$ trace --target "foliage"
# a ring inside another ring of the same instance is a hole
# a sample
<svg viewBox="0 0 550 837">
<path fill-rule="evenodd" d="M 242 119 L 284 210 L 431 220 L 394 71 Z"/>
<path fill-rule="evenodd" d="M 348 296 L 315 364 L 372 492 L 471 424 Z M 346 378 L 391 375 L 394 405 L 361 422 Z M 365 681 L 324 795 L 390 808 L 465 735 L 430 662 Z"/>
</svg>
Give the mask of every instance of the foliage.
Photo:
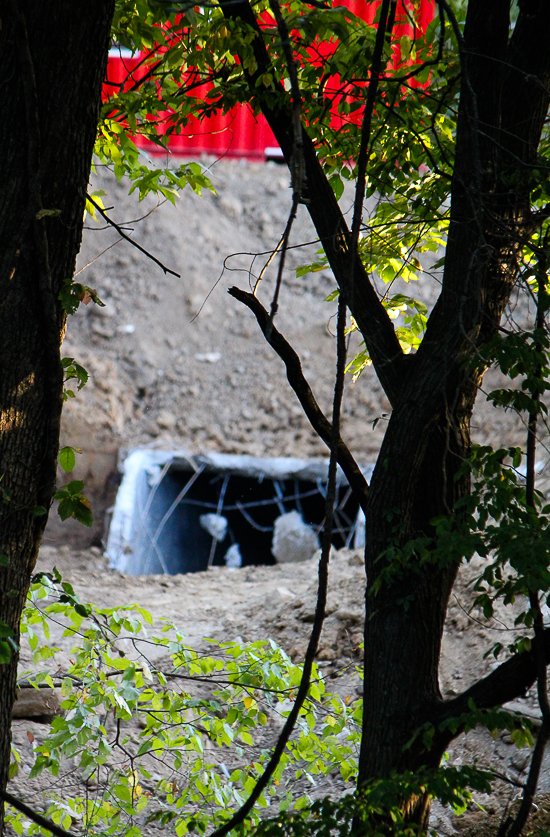
<svg viewBox="0 0 550 837">
<path fill-rule="evenodd" d="M 287 716 L 302 672 L 271 639 L 246 645 L 208 641 L 205 652 L 192 649 L 175 626 L 165 621 L 157 635 L 148 612 L 135 604 L 111 609 L 80 603 L 71 585 L 56 572 L 35 576 L 21 628 L 34 656 L 34 670 L 21 674 L 36 686 L 61 682 L 64 716 L 55 719 L 43 743 L 36 746 L 31 778 L 47 770 L 55 779 L 56 790 L 47 815 L 67 829 L 76 820 L 93 833 L 134 835 L 137 821 L 170 822 L 178 835 L 220 823 L 246 798 L 268 754 L 274 720 Z M 278 803 L 280 810 L 302 809 L 312 801 L 307 789 L 315 786 L 316 780 L 336 770 L 347 783 L 354 780 L 362 702 L 344 700 L 328 692 L 319 671 L 315 668 L 308 698 L 300 714 L 299 725 L 278 768 L 271 786 L 260 802 L 262 809 Z M 52 642 L 51 628 L 78 643 L 71 650 L 71 664 L 61 674 L 56 664 L 57 645 Z M 62 789 L 76 768 L 88 787 L 86 795 L 73 795 Z M 24 833 L 24 818 L 12 812 L 9 818 L 16 833 Z M 163 778 L 158 773 L 158 764 L 163 764 Z M 30 826 L 28 834 L 40 829 Z"/>
<path fill-rule="evenodd" d="M 490 793 L 492 774 L 469 766 L 463 766 L 459 768 L 443 767 L 433 771 L 424 770 L 418 772 L 392 776 L 388 779 L 373 781 L 357 792 L 337 800 L 326 798 L 315 801 L 310 807 L 291 814 L 267 819 L 261 822 L 255 832 L 260 837 L 273 837 L 277 835 L 300 837 L 337 835 L 343 837 L 354 834 L 399 837 L 411 837 L 419 832 L 418 826 L 407 822 L 402 812 L 404 803 L 427 792 L 431 798 L 438 798 L 446 805 L 450 805 L 456 814 L 464 813 L 471 798 L 470 788 L 483 793 Z M 391 817 L 386 819 L 389 810 Z"/>
<path fill-rule="evenodd" d="M 34 576 L 21 627 L 22 637 L 32 651 L 34 667 L 20 676 L 35 686 L 61 686 L 63 715 L 54 719 L 43 743 L 33 742 L 35 760 L 29 777 L 48 772 L 53 779 L 47 816 L 67 830 L 76 821 L 89 833 L 138 835 L 141 822 L 155 822 L 173 828 L 178 836 L 194 831 L 201 833 L 225 821 L 249 794 L 268 757 L 274 720 L 287 717 L 302 672 L 271 639 L 247 644 L 206 640 L 200 652 L 188 645 L 180 631 L 165 619 L 156 631 L 149 611 L 135 604 L 106 609 L 80 602 L 72 586 L 55 571 Z M 472 790 L 489 793 L 494 775 L 470 765 L 402 774 L 371 783 L 360 792 L 333 799 L 314 790 L 336 771 L 351 786 L 356 778 L 363 702 L 331 694 L 315 666 L 308 698 L 301 711 L 296 731 L 289 743 L 267 792 L 260 799 L 260 809 L 246 822 L 246 830 L 265 837 L 275 833 L 302 835 L 324 833 L 349 834 L 353 817 L 360 816 L 365 834 L 411 835 L 416 831 L 401 815 L 403 801 L 423 791 L 462 814 L 470 801 Z M 445 723 L 448 728 L 467 730 L 483 725 L 493 733 L 506 728 L 517 747 L 533 746 L 531 721 L 516 714 L 499 711 L 483 712 L 470 705 L 468 712 Z M 10 808 L 7 820 L 18 835 L 44 831 Z M 62 672 L 56 656 L 72 640 L 69 666 Z M 428 750 L 435 731 L 429 723 L 418 732 Z M 74 769 L 80 776 L 86 792 L 74 793 Z M 379 816 L 391 812 L 391 825 L 380 830 Z M 18 773 L 19 754 L 14 750 L 10 775 Z M 280 814 L 270 815 L 273 805 Z"/>
</svg>

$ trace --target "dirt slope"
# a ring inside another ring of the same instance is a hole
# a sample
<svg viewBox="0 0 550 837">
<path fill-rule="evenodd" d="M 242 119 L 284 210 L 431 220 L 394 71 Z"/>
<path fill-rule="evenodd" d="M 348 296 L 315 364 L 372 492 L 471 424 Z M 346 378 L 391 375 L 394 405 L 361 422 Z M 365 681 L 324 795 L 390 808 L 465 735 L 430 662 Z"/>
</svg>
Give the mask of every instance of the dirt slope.
<svg viewBox="0 0 550 837">
<path fill-rule="evenodd" d="M 69 539 L 76 545 L 101 544 L 103 511 L 112 503 L 118 450 L 141 444 L 174 444 L 195 451 L 219 451 L 267 456 L 320 456 L 327 451 L 311 429 L 287 383 L 283 364 L 266 344 L 251 313 L 226 293 L 229 286 L 252 286 L 282 235 L 290 205 L 290 190 L 286 170 L 277 164 L 211 163 L 209 173 L 217 193 L 204 192 L 200 198 L 186 188 L 173 206 L 167 202 L 159 208 L 151 197 L 141 203 L 109 174 L 97 173 L 92 184 L 108 193 L 103 199 L 113 218 L 180 277 L 167 274 L 103 223 L 88 221 L 79 262 L 79 281 L 96 288 L 106 307 L 82 306 L 70 320 L 62 354 L 76 358 L 91 374 L 87 386 L 64 407 L 62 442 L 83 449 L 76 475 L 84 478 L 99 520 L 90 538 L 77 525 L 58 526 L 54 514 L 47 537 Z M 335 304 L 323 301 L 335 286 L 328 270 L 296 278 L 295 267 L 312 261 L 318 248 L 315 235 L 305 207 L 301 206 L 292 233 L 276 324 L 300 353 L 305 373 L 322 408 L 331 410 L 335 352 L 334 325 Z M 379 448 L 390 406 L 370 368 L 354 383 L 348 378 L 343 409 L 343 434 L 359 462 L 373 463 Z M 483 442 L 497 435 L 499 444 L 521 443 L 525 430 L 512 416 L 493 410 L 481 397 L 473 423 L 476 439 Z M 426 272 L 406 290 L 432 305 L 438 292 L 437 278 Z M 259 297 L 268 307 L 274 287 L 276 259 L 266 271 L 259 290 Z M 351 196 L 342 198 L 345 212 L 351 208 Z M 352 335 L 349 356 L 360 342 Z M 426 259 L 427 269 L 435 260 L 435 256 Z"/>
<path fill-rule="evenodd" d="M 83 306 L 71 320 L 62 353 L 75 358 L 90 371 L 89 384 L 65 407 L 62 443 L 83 448 L 74 476 L 84 478 L 97 517 L 92 533 L 70 522 L 62 526 L 52 513 L 39 563 L 41 570 L 57 565 L 84 599 L 111 606 L 134 600 L 150 608 L 157 619 L 166 614 L 181 625 L 192 642 L 204 637 L 253 639 L 272 635 L 296 660 L 305 650 L 314 598 L 316 569 L 312 563 L 230 571 L 219 569 L 191 576 L 131 578 L 109 572 L 101 548 L 104 512 L 113 502 L 117 481 L 117 456 L 136 444 L 174 445 L 192 450 L 304 457 L 324 455 L 325 450 L 309 426 L 286 382 L 283 366 L 265 344 L 251 314 L 225 293 L 232 284 L 252 285 L 283 231 L 290 202 L 287 174 L 281 166 L 218 162 L 209 170 L 218 195 L 207 194 L 200 198 L 185 190 L 174 207 L 148 199 L 141 204 L 110 176 L 100 172 L 94 179 L 94 188 L 103 188 L 114 219 L 133 231 L 132 236 L 181 276 L 167 275 L 102 223 L 88 222 L 79 263 L 79 281 L 96 288 L 106 307 Z M 304 370 L 323 409 L 330 410 L 335 348 L 333 333 L 334 304 L 323 301 L 335 286 L 327 271 L 296 279 L 293 269 L 315 257 L 316 243 L 289 251 L 277 325 L 301 354 Z M 364 569 L 358 557 L 343 553 L 333 561 L 329 612 L 318 658 L 340 692 L 356 696 L 362 687 L 354 668 L 360 661 Z M 442 693 L 458 692 L 491 666 L 481 657 L 499 626 L 479 624 L 466 614 L 470 602 L 466 572 L 450 608 L 443 650 Z M 347 381 L 342 432 L 360 463 L 372 463 L 380 446 L 389 405 L 370 369 L 355 383 Z M 449 754 L 455 764 L 475 757 L 481 764 L 496 765 L 506 778 L 492 800 L 479 800 L 495 815 L 517 792 L 517 782 L 525 779 L 526 751 L 517 751 L 505 735 L 494 741 L 486 734 L 475 733 L 454 742 Z M 480 397 L 473 424 L 476 441 L 522 444 L 525 428 L 511 416 L 498 413 Z M 37 802 L 47 790 L 43 782 L 25 780 L 32 758 L 26 731 L 40 738 L 45 728 L 33 721 L 15 721 L 14 739 L 24 754 L 24 768 L 13 783 L 14 790 Z M 316 240 L 303 206 L 292 234 L 292 246 Z M 424 274 L 411 292 L 433 305 L 438 282 Z M 449 834 L 462 823 L 437 807 L 432 820 L 439 833 Z M 261 282 L 260 297 L 268 306 L 275 283 L 272 265 Z M 550 770 L 545 766 L 542 790 L 550 790 Z M 533 712 L 532 694 L 524 703 Z M 321 790 L 342 790 L 339 784 Z"/>
</svg>

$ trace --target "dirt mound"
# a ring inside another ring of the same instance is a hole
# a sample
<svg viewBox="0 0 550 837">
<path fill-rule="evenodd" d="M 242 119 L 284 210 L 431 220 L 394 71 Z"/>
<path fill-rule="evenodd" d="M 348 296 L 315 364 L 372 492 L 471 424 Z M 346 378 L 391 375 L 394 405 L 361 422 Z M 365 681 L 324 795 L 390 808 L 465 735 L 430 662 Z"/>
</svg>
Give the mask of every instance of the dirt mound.
<svg viewBox="0 0 550 837">
<path fill-rule="evenodd" d="M 181 277 L 166 274 L 103 223 L 88 221 L 79 262 L 79 280 L 96 289 L 106 307 L 83 306 L 70 321 L 62 355 L 76 358 L 89 370 L 89 383 L 64 408 L 62 442 L 83 449 L 72 478 L 83 478 L 97 518 L 91 533 L 72 521 L 62 525 L 52 512 L 39 562 L 40 570 L 58 566 L 83 599 L 107 606 L 135 601 L 181 625 L 190 642 L 200 643 L 203 637 L 251 640 L 272 636 L 296 661 L 303 656 L 310 631 L 315 599 L 315 562 L 231 570 L 221 568 L 186 576 L 124 577 L 109 570 L 101 550 L 105 513 L 113 502 L 117 485 L 117 458 L 131 447 L 144 444 L 262 456 L 318 457 L 327 451 L 312 431 L 286 381 L 283 365 L 266 345 L 251 314 L 225 293 L 230 285 L 253 286 L 283 232 L 290 203 L 287 171 L 277 166 L 219 162 L 209 168 L 217 194 L 198 197 L 185 189 L 174 207 L 149 199 L 141 204 L 107 173 L 95 175 L 93 187 L 107 191 L 104 201 L 116 221 L 136 231 L 131 235 Z M 296 278 L 294 268 L 313 259 L 319 246 L 303 206 L 292 233 L 277 325 L 300 353 L 305 373 L 323 410 L 330 412 L 335 351 L 333 328 L 335 303 L 324 301 L 335 285 L 327 270 Z M 324 675 L 340 693 L 354 699 L 363 691 L 358 669 L 363 618 L 364 568 L 359 554 L 343 550 L 334 556 L 326 621 L 318 656 Z M 467 613 L 472 599 L 469 584 L 474 568 L 465 568 L 450 606 L 443 644 L 442 695 L 459 692 L 492 666 L 482 655 L 499 627 Z M 493 740 L 486 732 L 475 732 L 456 740 L 449 751 L 450 763 L 472 762 L 497 769 L 504 778 L 491 798 L 475 797 L 485 808 L 483 829 L 496 820 L 525 778 L 529 752 L 516 749 L 506 733 Z M 359 462 L 366 465 L 376 459 L 390 407 L 371 369 L 356 382 L 347 381 L 343 412 L 343 434 Z M 522 444 L 526 430 L 512 415 L 496 412 L 481 396 L 472 423 L 476 441 Z M 24 756 L 21 772 L 13 781 L 13 790 L 40 806 L 47 779 L 26 780 L 33 757 L 28 731 L 39 740 L 45 729 L 33 720 L 14 721 L 14 739 Z M 473 821 L 475 806 L 461 821 L 436 804 L 431 822 L 440 834 L 450 834 Z M 405 289 L 433 305 L 438 284 L 423 274 L 415 287 Z M 258 293 L 267 306 L 274 288 L 275 262 L 267 268 Z M 536 714 L 533 694 L 529 694 L 515 708 Z M 541 791 L 550 791 L 550 763 L 544 764 Z M 343 791 L 334 776 L 318 792 Z M 486 380 L 488 391 L 498 385 L 497 375 Z M 30 655 L 23 653 L 22 668 L 30 666 Z M 350 353 L 359 345 L 352 336 Z"/>
<path fill-rule="evenodd" d="M 70 320 L 62 355 L 76 358 L 90 373 L 89 383 L 64 408 L 62 442 L 83 449 L 75 475 L 84 479 L 96 512 L 97 523 L 91 535 L 72 522 L 60 527 L 54 514 L 46 537 L 56 544 L 60 538 L 76 546 L 99 545 L 103 534 L 102 518 L 115 493 L 117 451 L 141 444 L 174 445 L 189 450 L 307 458 L 326 454 L 326 448 L 314 434 L 286 380 L 284 366 L 267 345 L 251 313 L 226 293 L 229 286 L 253 287 L 282 234 L 291 202 L 287 171 L 276 164 L 211 163 L 208 170 L 218 194 L 204 192 L 202 198 L 185 189 L 174 206 L 149 198 L 141 203 L 108 173 L 98 171 L 92 186 L 108 193 L 103 199 L 112 216 L 140 244 L 181 276 L 167 274 L 102 222 L 88 219 L 78 266 L 78 280 L 96 289 L 106 306 L 83 305 Z M 313 260 L 320 246 L 305 207 L 301 206 L 292 232 L 276 324 L 299 352 L 306 375 L 322 408 L 330 413 L 335 359 L 334 321 L 335 303 L 324 300 L 335 287 L 330 271 L 320 271 L 296 278 L 296 268 Z M 357 382 L 347 381 L 343 410 L 343 435 L 360 463 L 369 464 L 376 460 L 390 406 L 372 370 L 367 369 Z M 500 444 L 521 443 L 525 430 L 512 416 L 498 413 L 481 399 L 472 426 L 479 442 L 498 432 Z M 439 285 L 430 275 L 421 273 L 418 283 L 401 288 L 432 305 Z M 268 307 L 272 297 L 277 258 L 266 269 L 257 293 Z M 360 342 L 352 335 L 350 356 Z M 352 201 L 344 199 L 344 210 L 349 210 Z"/>
</svg>

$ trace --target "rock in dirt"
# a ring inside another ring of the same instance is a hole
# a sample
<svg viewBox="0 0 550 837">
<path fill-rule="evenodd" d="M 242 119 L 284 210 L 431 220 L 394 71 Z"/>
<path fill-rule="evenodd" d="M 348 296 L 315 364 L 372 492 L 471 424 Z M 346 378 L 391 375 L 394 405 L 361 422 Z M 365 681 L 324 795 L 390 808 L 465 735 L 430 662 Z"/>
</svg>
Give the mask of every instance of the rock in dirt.
<svg viewBox="0 0 550 837">
<path fill-rule="evenodd" d="M 208 514 L 200 515 L 199 520 L 200 526 L 210 534 L 215 540 L 220 542 L 224 540 L 226 536 L 228 528 L 228 520 L 223 516 L 218 514 L 210 513 Z"/>
<path fill-rule="evenodd" d="M 301 562 L 309 560 L 318 548 L 318 538 L 313 529 L 304 522 L 300 514 L 296 510 L 278 517 L 275 521 L 272 548 L 272 553 L 279 563 Z"/>
<path fill-rule="evenodd" d="M 55 716 L 63 714 L 60 703 L 59 691 L 53 688 L 43 688 L 25 687 L 17 690 L 15 702 L 12 709 L 12 719 L 29 719 L 45 723 L 51 723 Z"/>
<path fill-rule="evenodd" d="M 242 558 L 238 544 L 233 544 L 227 551 L 224 557 L 225 564 L 228 568 L 233 569 L 239 569 L 242 565 Z"/>
</svg>

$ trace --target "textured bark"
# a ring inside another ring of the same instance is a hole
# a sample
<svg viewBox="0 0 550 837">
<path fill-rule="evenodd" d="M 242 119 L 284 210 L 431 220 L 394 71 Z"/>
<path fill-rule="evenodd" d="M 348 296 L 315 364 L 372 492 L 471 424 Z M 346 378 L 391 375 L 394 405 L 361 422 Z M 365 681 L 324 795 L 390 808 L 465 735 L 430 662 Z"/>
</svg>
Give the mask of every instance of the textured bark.
<svg viewBox="0 0 550 837">
<path fill-rule="evenodd" d="M 419 748 L 402 749 L 421 723 L 442 718 L 446 710 L 439 691 L 438 676 L 440 646 L 447 604 L 458 567 L 410 566 L 393 584 L 384 584 L 376 596 L 369 593 L 387 563 L 379 557 L 390 544 L 433 534 L 428 521 L 452 510 L 457 499 L 469 491 L 468 481 L 454 477 L 470 446 L 469 420 L 481 378 L 466 374 L 467 361 L 496 330 L 516 279 L 518 250 L 529 212 L 527 176 L 536 154 L 548 101 L 550 14 L 546 6 L 534 20 L 520 17 L 509 45 L 508 3 L 471 0 L 464 34 L 463 73 L 451 206 L 451 219 L 442 292 L 429 321 L 426 337 L 409 367 L 408 377 L 390 420 L 371 485 L 368 501 L 366 567 L 369 584 L 365 633 L 365 711 L 359 782 L 423 764 L 437 766 L 449 741 L 438 740 L 430 753 Z M 425 826 L 429 810 L 422 799 L 411 816 Z M 513 171 L 516 176 L 513 190 L 504 182 Z M 517 695 L 524 686 L 517 682 Z"/>
<path fill-rule="evenodd" d="M 0 553 L 8 557 L 7 566 L 0 566 L 0 619 L 11 627 L 17 642 L 19 623 L 46 518 L 32 514 L 37 505 L 49 510 L 55 485 L 63 384 L 60 347 L 66 319 L 57 298 L 63 282 L 72 276 L 81 239 L 86 190 L 98 120 L 102 81 L 105 71 L 114 0 L 95 0 L 91 3 L 67 0 L 43 3 L 38 0 L 0 0 L 0 75 L 2 90 L 0 105 L 0 368 Z M 11 663 L 0 666 L 0 789 L 6 786 L 10 752 L 10 713 L 15 694 L 17 662 L 14 654 Z M 55 214 L 41 215 L 42 210 L 55 210 Z"/>
</svg>

